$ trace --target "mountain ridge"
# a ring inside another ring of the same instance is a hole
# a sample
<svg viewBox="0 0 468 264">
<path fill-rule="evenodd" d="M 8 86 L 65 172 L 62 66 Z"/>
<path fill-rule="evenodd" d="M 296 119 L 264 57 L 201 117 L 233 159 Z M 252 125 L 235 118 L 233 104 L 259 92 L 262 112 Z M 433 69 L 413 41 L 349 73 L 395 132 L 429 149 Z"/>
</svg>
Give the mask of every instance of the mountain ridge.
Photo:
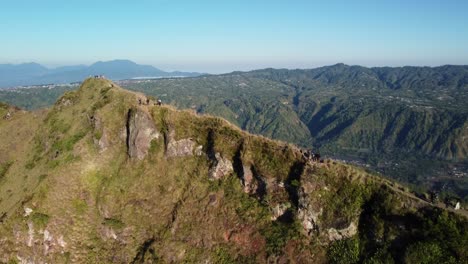
<svg viewBox="0 0 468 264">
<path fill-rule="evenodd" d="M 293 145 L 249 134 L 222 119 L 179 110 L 167 105 L 158 106 L 153 99 L 141 93 L 128 92 L 109 80 L 89 78 L 77 90 L 66 92 L 50 109 L 37 112 L 12 111 L 10 119 L 0 119 L 0 135 L 5 139 L 0 142 L 0 261 L 134 263 L 177 262 L 244 263 L 298 262 L 331 263 L 351 263 L 363 260 L 412 262 L 419 259 L 425 248 L 434 249 L 423 257 L 432 261 L 443 259 L 457 261 L 466 257 L 467 219 L 433 206 L 407 193 L 403 187 L 354 167 L 331 160 L 315 161 L 308 158 L 309 154 Z M 12 126 L 17 128 L 14 134 L 9 132 Z"/>
<path fill-rule="evenodd" d="M 468 200 L 468 183 L 463 175 L 468 175 L 468 144 L 466 140 L 468 128 L 468 67 L 462 66 L 383 68 L 367 68 L 358 66 L 337 65 L 307 70 L 268 69 L 181 80 L 156 80 L 142 84 L 126 82 L 125 87 L 156 96 L 164 95 L 163 100 L 182 108 L 191 108 L 198 112 L 220 115 L 247 131 L 290 142 L 306 147 L 319 148 L 322 153 L 337 158 L 359 162 L 385 174 L 415 185 L 454 191 L 464 199 Z M 447 181 L 438 181 L 447 177 Z"/>
<path fill-rule="evenodd" d="M 320 68 L 304 70 L 268 69 L 219 75 L 209 75 L 197 78 L 133 81 L 129 80 L 120 82 L 122 86 L 157 97 L 167 103 L 205 113 L 221 116 L 245 130 L 254 133 L 294 143 L 306 147 L 318 149 L 325 155 L 367 166 L 419 189 L 431 189 L 445 193 L 443 197 L 455 195 L 468 202 L 468 162 L 467 158 L 468 94 L 468 66 L 413 67 L 391 68 L 387 67 L 371 68 L 340 64 Z M 2 100 L 24 107 L 51 105 L 62 92 L 73 87 L 63 87 L 51 89 L 21 89 L 0 92 Z"/>
</svg>

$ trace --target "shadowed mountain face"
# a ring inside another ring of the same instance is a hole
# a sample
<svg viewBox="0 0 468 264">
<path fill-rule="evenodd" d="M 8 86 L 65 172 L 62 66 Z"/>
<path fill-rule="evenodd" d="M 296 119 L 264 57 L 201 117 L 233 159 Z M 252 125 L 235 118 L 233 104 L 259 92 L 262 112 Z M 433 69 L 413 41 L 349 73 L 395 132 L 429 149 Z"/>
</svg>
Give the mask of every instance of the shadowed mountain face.
<svg viewBox="0 0 468 264">
<path fill-rule="evenodd" d="M 80 65 L 76 66 L 66 66 L 53 69 L 49 69 L 35 63 L 22 64 L 18 65 L 4 64 L 0 64 L 0 88 L 29 85 L 50 84 L 78 82 L 92 75 L 104 75 L 109 78 L 117 80 L 138 77 L 152 77 L 179 76 L 183 77 L 188 76 L 197 76 L 197 73 L 177 72 L 165 72 L 152 66 L 144 65 L 140 65 L 128 60 L 115 60 L 104 62 L 97 62 L 89 66 Z"/>
<path fill-rule="evenodd" d="M 311 263 L 355 263 L 363 261 L 415 263 L 423 257 L 426 262 L 449 260 L 455 262 L 466 259 L 467 231 L 466 211 L 460 210 L 456 214 L 432 205 L 415 197 L 401 186 L 352 166 L 329 160 L 322 162 L 312 160 L 298 147 L 246 133 L 219 118 L 198 115 L 191 111 L 179 111 L 169 106 L 159 106 L 143 94 L 126 91 L 106 79 L 87 79 L 78 90 L 68 92 L 59 99 L 50 110 L 28 112 L 4 104 L 0 105 L 0 150 L 0 262 L 67 263 L 154 263 L 158 262 L 257 263 L 288 262 Z"/>
</svg>

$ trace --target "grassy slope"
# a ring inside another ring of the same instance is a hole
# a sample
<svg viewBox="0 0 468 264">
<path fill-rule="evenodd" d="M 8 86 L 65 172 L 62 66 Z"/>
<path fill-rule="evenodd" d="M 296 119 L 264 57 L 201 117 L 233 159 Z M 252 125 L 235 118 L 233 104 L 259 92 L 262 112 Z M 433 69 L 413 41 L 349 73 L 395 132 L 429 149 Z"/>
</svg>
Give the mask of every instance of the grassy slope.
<svg viewBox="0 0 468 264">
<path fill-rule="evenodd" d="M 328 249 L 326 231 L 330 228 L 341 228 L 351 222 L 359 222 L 359 235 L 352 238 L 360 245 L 362 253 L 357 252 L 357 258 L 370 258 L 378 250 L 385 248 L 386 256 L 395 257 L 416 241 L 425 241 L 411 224 L 422 219 L 422 202 L 384 187 L 388 182 L 351 166 L 330 161 L 323 164 L 304 165 L 297 148 L 288 144 L 245 133 L 219 118 L 200 116 L 188 111 L 177 111 L 170 107 L 137 106 L 136 94 L 111 86 L 110 81 L 88 79 L 79 90 L 65 94 L 47 114 L 35 120 L 15 147 L 1 145 L 1 153 L 11 153 L 5 160 L 16 159 L 5 175 L 5 180 L 0 189 L 3 199 L 0 204 L 0 211 L 8 213 L 0 226 L 0 261 L 16 261 L 18 257 L 37 261 L 95 263 L 111 262 L 176 261 L 196 262 L 207 260 L 218 263 L 279 261 L 322 262 L 328 259 L 343 259 L 334 249 L 343 247 L 348 251 L 354 246 L 334 244 Z M 240 159 L 244 165 L 251 165 L 266 183 L 266 195 L 261 197 L 244 193 L 236 173 L 218 181 L 210 181 L 207 176 L 210 160 L 205 156 L 166 158 L 164 152 L 165 144 L 162 137 L 153 141 L 149 155 L 144 161 L 130 160 L 126 154 L 125 139 L 121 136 L 126 124 L 127 111 L 132 107 L 150 114 L 161 133 L 166 133 L 168 128 L 175 129 L 177 139 L 192 138 L 206 150 L 211 146 L 230 160 Z M 314 209 L 323 211 L 317 222 L 321 232 L 306 236 L 297 219 L 299 193 L 304 191 L 309 195 L 304 197 Z M 11 123 L 21 127 L 23 121 L 33 121 L 32 112 L 0 125 L 2 137 L 10 135 Z M 292 217 L 276 221 L 271 221 L 272 209 L 277 205 L 285 205 Z M 112 142 L 102 153 L 93 141 L 105 133 Z M 384 207 L 372 205 L 379 202 L 373 198 L 380 193 L 386 193 Z M 443 255 L 464 256 L 454 245 L 456 254 L 442 247 Z M 98 129 L 90 120 L 91 115 L 103 121 Z M 371 247 L 367 244 L 376 239 L 386 243 Z M 457 225 L 463 226 L 466 222 L 451 214 Z M 374 222 L 368 223 L 362 217 L 362 212 L 366 212 Z M 25 187 L 24 191 L 8 196 L 8 189 L 18 190 Z M 379 234 L 377 238 L 367 236 L 367 232 L 374 233 L 375 227 Z M 34 213 L 24 216 L 24 208 L 32 208 Z M 402 218 L 396 223 L 391 216 Z M 407 244 L 401 250 L 402 238 Z M 467 244 L 465 237 L 460 247 Z M 32 245 L 27 246 L 32 235 Z"/>
<path fill-rule="evenodd" d="M 46 111 L 41 110 L 34 112 L 27 112 L 3 104 L 0 108 L 0 133 L 2 136 L 0 143 L 0 199 L 0 217 L 6 213 L 11 211 L 11 208 L 17 207 L 19 202 L 29 196 L 31 192 L 35 189 L 38 183 L 38 177 L 35 177 L 24 171 L 24 165 L 30 153 L 30 146 L 33 145 L 33 137 L 46 114 Z M 11 119 L 7 120 L 3 118 L 8 111 L 11 115 Z"/>
</svg>

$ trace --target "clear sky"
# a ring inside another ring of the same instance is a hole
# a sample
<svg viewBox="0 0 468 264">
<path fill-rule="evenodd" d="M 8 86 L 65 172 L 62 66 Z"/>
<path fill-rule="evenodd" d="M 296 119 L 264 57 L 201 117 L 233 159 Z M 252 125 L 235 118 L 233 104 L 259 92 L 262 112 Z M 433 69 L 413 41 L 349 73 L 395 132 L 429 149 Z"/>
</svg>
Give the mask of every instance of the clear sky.
<svg viewBox="0 0 468 264">
<path fill-rule="evenodd" d="M 122 1 L 94 0 L 2 0 L 0 7 L 0 63 L 37 62 L 51 67 L 74 64 L 90 64 L 98 60 L 129 59 L 142 64 L 149 64 L 165 70 L 187 70 L 215 73 L 268 67 L 283 68 L 308 68 L 341 62 L 369 66 L 468 64 L 468 0 L 326 0 L 321 1 L 307 0 L 129 0 Z"/>
</svg>

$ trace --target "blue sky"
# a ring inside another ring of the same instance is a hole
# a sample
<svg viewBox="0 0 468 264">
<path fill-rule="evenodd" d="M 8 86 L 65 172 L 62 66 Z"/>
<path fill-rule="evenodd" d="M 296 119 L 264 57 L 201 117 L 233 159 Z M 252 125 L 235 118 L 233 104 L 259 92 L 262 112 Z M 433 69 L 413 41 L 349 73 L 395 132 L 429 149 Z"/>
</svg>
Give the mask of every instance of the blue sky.
<svg viewBox="0 0 468 264">
<path fill-rule="evenodd" d="M 99 60 L 128 59 L 144 64 L 150 64 L 165 70 L 189 70 L 215 73 L 268 67 L 283 68 L 309 68 L 341 62 L 369 66 L 468 64 L 468 1 L 464 0 L 395 0 L 391 1 L 381 0 L 329 0 L 325 1 L 303 0 L 149 0 L 120 1 L 94 0 L 45 1 L 33 0 L 3 0 L 0 9 L 0 63 L 17 63 L 34 61 L 51 67 L 74 64 L 89 64 Z"/>
</svg>

